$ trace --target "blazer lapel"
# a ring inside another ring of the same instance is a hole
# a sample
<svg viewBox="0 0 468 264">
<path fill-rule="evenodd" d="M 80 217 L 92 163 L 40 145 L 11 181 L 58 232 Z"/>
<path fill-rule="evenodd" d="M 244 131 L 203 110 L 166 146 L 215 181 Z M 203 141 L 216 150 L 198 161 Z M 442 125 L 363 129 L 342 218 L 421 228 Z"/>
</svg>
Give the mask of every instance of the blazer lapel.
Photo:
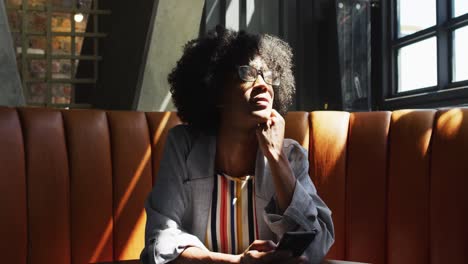
<svg viewBox="0 0 468 264">
<path fill-rule="evenodd" d="M 204 241 L 206 229 L 212 198 L 214 180 L 214 165 L 216 150 L 216 136 L 201 134 L 195 142 L 191 151 L 187 159 L 187 164 L 189 179 L 187 183 L 190 186 L 192 194 L 191 208 L 193 212 L 187 212 L 189 217 L 193 220 L 190 231 L 202 241 Z"/>
</svg>

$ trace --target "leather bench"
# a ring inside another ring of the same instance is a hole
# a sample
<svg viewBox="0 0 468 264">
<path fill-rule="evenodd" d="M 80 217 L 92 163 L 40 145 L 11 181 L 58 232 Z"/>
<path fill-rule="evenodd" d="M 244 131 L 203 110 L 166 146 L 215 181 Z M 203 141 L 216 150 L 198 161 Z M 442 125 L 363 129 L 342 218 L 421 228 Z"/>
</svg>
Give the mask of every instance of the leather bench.
<svg viewBox="0 0 468 264">
<path fill-rule="evenodd" d="M 2 263 L 35 264 L 75 264 L 137 259 L 143 246 L 145 218 L 143 203 L 156 179 L 161 153 L 168 130 L 180 122 L 174 113 L 166 112 L 107 111 L 93 110 L 59 110 L 36 108 L 0 108 L 0 224 Z M 286 117 L 286 136 L 296 139 L 309 150 L 310 174 L 320 195 L 332 209 L 336 235 L 336 241 L 327 257 L 333 259 L 377 263 L 468 263 L 468 109 L 452 108 L 439 110 L 403 110 L 391 112 L 350 113 L 329 111 L 305 112 L 291 112 Z"/>
</svg>

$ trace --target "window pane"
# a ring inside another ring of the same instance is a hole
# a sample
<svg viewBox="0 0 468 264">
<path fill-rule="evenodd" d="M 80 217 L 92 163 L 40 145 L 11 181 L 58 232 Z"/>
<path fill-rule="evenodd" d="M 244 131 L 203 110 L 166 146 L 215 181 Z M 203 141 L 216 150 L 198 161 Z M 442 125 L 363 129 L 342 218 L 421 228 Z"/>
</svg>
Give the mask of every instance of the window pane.
<svg viewBox="0 0 468 264">
<path fill-rule="evenodd" d="M 454 17 L 455 17 L 468 13 L 468 1 L 466 0 L 453 0 L 453 11 Z"/>
<path fill-rule="evenodd" d="M 45 8 L 46 4 L 46 1 L 48 0 L 27 0 L 27 3 L 29 7 L 38 8 Z"/>
<path fill-rule="evenodd" d="M 468 80 L 468 48 L 467 50 L 468 44 L 468 26 L 463 27 L 454 31 L 454 46 L 453 50 L 454 52 L 453 56 L 454 62 L 453 81 Z"/>
<path fill-rule="evenodd" d="M 399 28 L 398 36 L 400 37 L 414 33 L 421 30 L 436 25 L 436 0 L 398 0 L 398 16 L 399 20 L 398 24 Z"/>
<path fill-rule="evenodd" d="M 31 36 L 29 37 L 28 38 L 28 47 L 27 54 L 31 54 L 40 55 L 46 54 L 47 48 L 47 41 L 46 37 L 36 36 Z"/>
<path fill-rule="evenodd" d="M 22 0 L 6 0 L 6 6 L 9 7 L 15 7 L 17 8 L 21 6 Z"/>
<path fill-rule="evenodd" d="M 71 15 L 68 13 L 60 13 L 56 12 L 52 14 L 51 23 L 52 31 L 55 32 L 71 32 Z"/>
<path fill-rule="evenodd" d="M 27 103 L 30 104 L 43 104 L 46 102 L 47 94 L 47 84 L 45 83 L 33 83 L 28 85 L 29 95 L 27 99 Z"/>
<path fill-rule="evenodd" d="M 10 29 L 13 31 L 17 31 L 21 30 L 22 24 L 22 14 L 20 11 L 14 10 L 7 10 L 8 21 L 10 26 Z"/>
<path fill-rule="evenodd" d="M 45 60 L 38 60 L 32 59 L 34 60 L 29 60 L 29 69 L 28 77 L 31 79 L 43 79 L 46 77 L 47 69 L 47 61 Z"/>
<path fill-rule="evenodd" d="M 60 36 L 58 37 L 53 37 L 52 40 L 52 52 L 53 54 L 70 55 L 71 53 L 71 37 Z"/>
<path fill-rule="evenodd" d="M 88 18 L 91 18 L 91 16 L 87 14 L 84 14 L 79 13 L 74 16 L 75 24 L 75 31 L 78 32 L 86 32 L 86 28 L 88 20 Z M 82 14 L 81 15 L 81 17 L 78 15 Z M 81 18 L 81 20 L 79 19 Z"/>
<path fill-rule="evenodd" d="M 400 92 L 423 88 L 437 85 L 437 46 L 435 37 L 430 38 L 404 47 L 399 50 L 398 59 L 398 71 L 399 75 L 398 77 L 399 81 L 398 92 Z"/>
<path fill-rule="evenodd" d="M 81 50 L 84 38 L 82 37 L 75 37 L 75 55 L 79 55 L 81 54 Z"/>
<path fill-rule="evenodd" d="M 70 104 L 71 102 L 71 90 L 72 92 L 71 84 L 67 83 L 68 84 L 52 84 L 51 89 L 51 93 L 52 97 L 51 98 L 51 102 L 55 104 Z"/>
<path fill-rule="evenodd" d="M 44 33 L 44 36 L 47 29 L 47 13 L 43 12 L 28 12 L 27 19 L 28 22 L 27 27 L 28 32 Z"/>
<path fill-rule="evenodd" d="M 72 8 L 72 1 L 62 0 L 52 0 L 51 3 L 52 1 L 52 6 L 58 8 Z M 78 3 L 78 0 L 75 1 Z"/>
<path fill-rule="evenodd" d="M 71 60 L 52 60 L 52 66 L 51 71 L 53 80 L 54 79 L 68 79 L 72 78 L 71 65 Z"/>
</svg>

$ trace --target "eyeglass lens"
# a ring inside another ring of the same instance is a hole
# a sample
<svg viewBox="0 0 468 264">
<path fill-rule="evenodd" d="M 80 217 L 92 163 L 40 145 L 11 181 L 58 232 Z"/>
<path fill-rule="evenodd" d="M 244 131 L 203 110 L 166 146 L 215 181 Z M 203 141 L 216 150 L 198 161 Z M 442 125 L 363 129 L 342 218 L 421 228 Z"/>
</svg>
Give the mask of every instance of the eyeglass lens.
<svg viewBox="0 0 468 264">
<path fill-rule="evenodd" d="M 256 80 L 259 74 L 262 75 L 263 78 L 265 82 L 271 85 L 279 85 L 279 80 L 280 79 L 276 78 L 276 74 L 269 70 L 265 71 L 258 70 L 251 66 L 245 65 L 239 67 L 239 77 L 244 81 L 251 82 Z"/>
</svg>

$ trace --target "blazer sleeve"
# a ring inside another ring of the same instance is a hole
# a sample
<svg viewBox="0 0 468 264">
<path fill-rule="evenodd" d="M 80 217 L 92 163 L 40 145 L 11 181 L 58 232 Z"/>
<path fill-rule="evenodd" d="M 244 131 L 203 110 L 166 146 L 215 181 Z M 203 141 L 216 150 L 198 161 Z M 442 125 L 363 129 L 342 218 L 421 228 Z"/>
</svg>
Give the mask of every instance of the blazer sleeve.
<svg viewBox="0 0 468 264">
<path fill-rule="evenodd" d="M 164 149 L 156 182 L 145 204 L 147 219 L 145 233 L 145 247 L 142 252 L 140 257 L 142 262 L 146 264 L 160 264 L 167 263 L 177 258 L 184 249 L 190 246 L 194 246 L 207 250 L 203 243 L 195 236 L 185 231 L 182 227 L 182 219 L 188 204 L 189 194 L 189 190 L 184 184 L 187 178 L 186 158 L 190 148 L 190 139 L 185 128 L 181 125 L 170 130 L 168 136 Z"/>
<path fill-rule="evenodd" d="M 330 210 L 318 195 L 315 187 L 308 174 L 309 167 L 308 158 L 306 150 L 295 141 L 289 140 L 285 146 L 285 151 L 288 155 L 288 159 L 296 179 L 296 184 L 291 203 L 281 215 L 274 195 L 264 210 L 264 220 L 271 230 L 276 234 L 280 239 L 284 233 L 290 231 L 312 231 L 316 233 L 316 237 L 304 253 L 308 258 L 311 263 L 321 263 L 321 262 L 334 241 L 334 229 Z"/>
</svg>

